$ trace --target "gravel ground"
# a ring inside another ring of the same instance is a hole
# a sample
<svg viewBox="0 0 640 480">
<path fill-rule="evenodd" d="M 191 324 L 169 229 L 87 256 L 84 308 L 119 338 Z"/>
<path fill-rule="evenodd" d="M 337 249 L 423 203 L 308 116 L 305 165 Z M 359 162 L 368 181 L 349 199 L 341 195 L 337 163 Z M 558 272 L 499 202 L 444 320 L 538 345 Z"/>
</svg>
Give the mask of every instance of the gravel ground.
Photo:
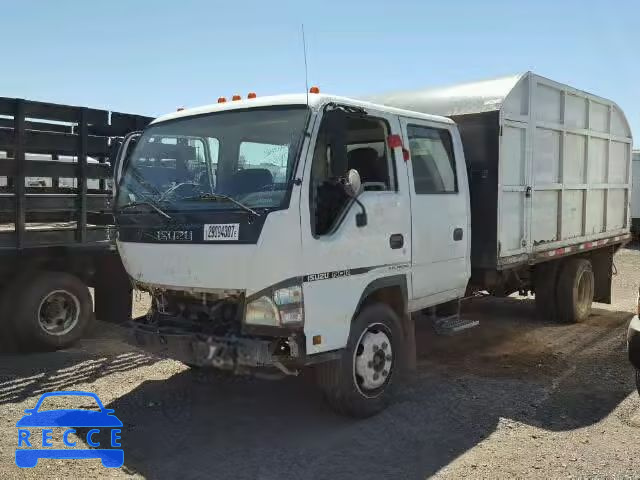
<svg viewBox="0 0 640 480">
<path fill-rule="evenodd" d="M 479 327 L 452 337 L 435 337 L 427 324 L 419 327 L 419 371 L 400 389 L 396 403 L 378 417 L 356 422 L 333 414 L 304 377 L 275 382 L 192 371 L 180 363 L 149 356 L 124 344 L 119 328 L 96 322 L 91 335 L 75 348 L 54 353 L 0 356 L 0 478 L 251 478 L 270 479 L 293 478 L 506 478 L 640 478 L 640 402 L 625 354 L 625 336 L 640 278 L 640 251 L 626 248 L 617 255 L 613 305 L 596 305 L 593 316 L 583 325 L 559 325 L 534 319 L 532 299 L 476 299 L 466 314 L 481 321 Z M 104 469 L 98 460 L 69 461 L 41 460 L 35 469 L 19 470 L 13 460 L 17 434 L 15 424 L 25 408 L 33 408 L 39 395 L 49 390 L 93 390 L 124 423 L 122 438 L 126 461 L 122 469 Z M 146 299 L 140 298 L 135 308 L 144 311 Z"/>
</svg>

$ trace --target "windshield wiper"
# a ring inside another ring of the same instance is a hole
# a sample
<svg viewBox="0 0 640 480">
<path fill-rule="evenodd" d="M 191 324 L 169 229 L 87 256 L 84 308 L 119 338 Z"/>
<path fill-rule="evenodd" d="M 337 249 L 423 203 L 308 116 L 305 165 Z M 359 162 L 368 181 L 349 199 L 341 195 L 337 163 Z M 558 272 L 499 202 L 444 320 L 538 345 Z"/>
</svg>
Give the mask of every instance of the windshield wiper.
<svg viewBox="0 0 640 480">
<path fill-rule="evenodd" d="M 206 193 L 201 195 L 197 196 L 181 198 L 180 200 L 189 201 L 221 201 L 219 200 L 227 201 L 233 203 L 248 212 L 254 215 L 259 217 L 260 215 L 257 211 L 249 207 L 227 195 L 215 193 Z"/>
<path fill-rule="evenodd" d="M 145 205 L 150 207 L 156 212 L 160 215 L 167 219 L 171 220 L 173 218 L 161 209 L 151 201 L 142 200 L 140 201 L 134 201 L 117 208 L 119 210 L 123 210 L 136 207 L 138 206 Z"/>
</svg>

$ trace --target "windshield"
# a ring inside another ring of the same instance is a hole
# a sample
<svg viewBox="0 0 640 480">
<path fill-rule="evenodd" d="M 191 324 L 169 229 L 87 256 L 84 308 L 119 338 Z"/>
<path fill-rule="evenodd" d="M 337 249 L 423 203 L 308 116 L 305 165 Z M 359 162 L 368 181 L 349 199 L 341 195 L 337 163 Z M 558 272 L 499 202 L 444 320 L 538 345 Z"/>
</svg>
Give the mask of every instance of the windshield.
<svg viewBox="0 0 640 480">
<path fill-rule="evenodd" d="M 153 125 L 146 129 L 129 158 L 121 182 L 116 203 L 119 208 L 137 202 L 162 203 L 162 209 L 170 210 L 239 209 L 238 202 L 253 209 L 283 207 L 287 201 L 299 146 L 305 130 L 309 109 L 302 105 L 230 111 L 173 120 Z"/>
</svg>

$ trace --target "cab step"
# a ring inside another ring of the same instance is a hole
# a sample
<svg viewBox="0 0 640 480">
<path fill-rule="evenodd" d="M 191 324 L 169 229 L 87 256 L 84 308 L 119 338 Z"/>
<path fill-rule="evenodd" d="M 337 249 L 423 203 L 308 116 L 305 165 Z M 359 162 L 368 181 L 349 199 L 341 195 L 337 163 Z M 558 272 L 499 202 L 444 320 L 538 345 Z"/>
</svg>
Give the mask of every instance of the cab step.
<svg viewBox="0 0 640 480">
<path fill-rule="evenodd" d="M 431 321 L 436 334 L 441 335 L 452 335 L 479 325 L 479 321 L 470 319 L 462 318 L 461 313 L 461 302 L 467 298 L 453 301 L 433 307 L 427 308 L 424 312 Z"/>
<path fill-rule="evenodd" d="M 479 325 L 479 321 L 477 320 L 465 319 L 456 314 L 448 317 L 442 317 L 434 319 L 433 324 L 436 334 L 441 335 L 452 335 Z"/>
</svg>

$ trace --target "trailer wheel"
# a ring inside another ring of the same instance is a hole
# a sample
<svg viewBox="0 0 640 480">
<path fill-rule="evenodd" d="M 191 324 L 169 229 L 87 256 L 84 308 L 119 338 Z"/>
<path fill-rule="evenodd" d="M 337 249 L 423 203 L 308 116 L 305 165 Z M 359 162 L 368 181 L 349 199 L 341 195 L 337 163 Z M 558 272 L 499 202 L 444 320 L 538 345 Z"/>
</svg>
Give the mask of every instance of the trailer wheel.
<svg viewBox="0 0 640 480">
<path fill-rule="evenodd" d="M 587 319 L 591 312 L 594 293 L 594 277 L 591 264 L 587 259 L 568 259 L 562 264 L 558 280 L 557 295 L 557 307 L 559 320 L 566 323 L 572 323 L 581 322 Z"/>
<path fill-rule="evenodd" d="M 43 272 L 33 274 L 34 279 L 23 283 L 21 290 L 17 296 L 13 314 L 14 329 L 20 342 L 27 348 L 52 349 L 63 348 L 69 346 L 80 338 L 93 317 L 93 306 L 89 290 L 83 282 L 73 275 L 62 272 Z"/>
<path fill-rule="evenodd" d="M 399 361 L 402 357 L 401 349 L 403 345 L 399 320 L 395 312 L 387 305 L 378 303 L 367 306 L 358 314 L 352 325 L 347 346 L 344 350 L 340 359 L 316 367 L 316 380 L 322 390 L 329 405 L 337 412 L 344 415 L 361 418 L 369 417 L 383 410 L 389 403 L 398 372 Z"/>
</svg>

